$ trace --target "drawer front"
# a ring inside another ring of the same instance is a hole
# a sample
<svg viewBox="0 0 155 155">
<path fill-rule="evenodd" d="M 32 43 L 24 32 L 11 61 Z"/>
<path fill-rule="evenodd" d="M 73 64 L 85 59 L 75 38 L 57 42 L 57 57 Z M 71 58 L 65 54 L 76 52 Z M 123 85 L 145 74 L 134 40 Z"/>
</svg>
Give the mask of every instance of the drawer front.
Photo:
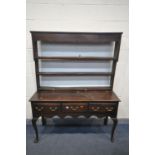
<svg viewBox="0 0 155 155">
<path fill-rule="evenodd" d="M 112 113 L 116 112 L 117 107 L 115 105 L 111 105 L 107 104 L 108 105 L 104 104 L 89 104 L 89 111 L 94 112 L 110 113 Z"/>
<path fill-rule="evenodd" d="M 63 108 L 63 112 L 83 112 L 88 110 L 88 104 L 86 103 L 64 103 L 62 107 L 63 107 L 62 110 Z"/>
<path fill-rule="evenodd" d="M 44 114 L 45 115 L 46 114 L 55 113 L 60 111 L 60 104 L 58 103 L 51 103 L 53 104 L 49 103 L 45 103 L 43 104 L 38 104 L 34 105 L 33 110 L 34 108 L 34 112 L 40 115 Z"/>
<path fill-rule="evenodd" d="M 112 116 L 112 117 L 117 115 L 117 110 L 118 104 L 108 103 L 80 103 L 76 102 L 78 103 L 38 103 L 32 104 L 33 114 L 34 117 L 38 117 L 44 115 L 45 117 L 49 117 L 59 114 L 68 115 L 69 113 L 71 114 L 75 114 L 75 115 L 79 113 L 80 114 L 81 112 L 84 116 L 85 114 L 88 115 L 94 114 L 97 115 L 107 115 Z"/>
</svg>

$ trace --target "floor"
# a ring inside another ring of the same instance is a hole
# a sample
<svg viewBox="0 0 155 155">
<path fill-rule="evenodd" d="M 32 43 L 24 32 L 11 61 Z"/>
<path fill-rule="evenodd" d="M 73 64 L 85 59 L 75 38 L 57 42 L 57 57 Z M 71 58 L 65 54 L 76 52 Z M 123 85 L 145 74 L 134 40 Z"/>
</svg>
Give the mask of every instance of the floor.
<svg viewBox="0 0 155 155">
<path fill-rule="evenodd" d="M 127 122 L 126 123 L 122 123 L 120 122 L 117 127 L 115 137 L 115 142 L 111 144 L 110 138 L 111 126 L 111 122 L 106 126 L 103 125 L 103 120 L 95 119 L 67 119 L 57 119 L 48 120 L 48 125 L 43 127 L 44 126 L 38 125 L 38 128 L 40 139 L 39 143 L 33 143 L 34 137 L 34 131 L 30 123 L 27 124 L 27 144 L 26 148 L 27 152 L 27 155 L 128 155 L 129 153 L 129 126 Z"/>
</svg>

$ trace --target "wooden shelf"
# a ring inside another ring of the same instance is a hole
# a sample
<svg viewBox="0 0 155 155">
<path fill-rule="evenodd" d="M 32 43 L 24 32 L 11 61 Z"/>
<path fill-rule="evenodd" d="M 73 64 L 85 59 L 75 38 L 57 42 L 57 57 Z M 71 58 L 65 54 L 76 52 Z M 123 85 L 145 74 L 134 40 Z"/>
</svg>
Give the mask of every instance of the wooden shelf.
<svg viewBox="0 0 155 155">
<path fill-rule="evenodd" d="M 38 72 L 37 75 L 48 76 L 60 76 L 58 75 L 67 76 L 87 76 L 91 75 L 92 76 L 110 76 L 113 74 L 111 72 L 107 72 L 101 73 L 103 72 L 99 73 L 101 72 Z"/>
<path fill-rule="evenodd" d="M 96 86 L 92 87 L 94 86 L 87 87 L 89 86 L 85 87 L 50 87 L 42 86 L 38 88 L 40 91 L 56 90 L 62 90 L 60 91 L 67 90 L 77 90 L 75 91 L 82 90 L 86 91 L 89 90 L 94 90 L 95 88 L 96 92 L 98 90 L 112 90 L 112 87 L 110 86 L 104 86 L 98 87 L 100 86 Z"/>
<path fill-rule="evenodd" d="M 56 32 L 52 33 L 44 32 L 32 32 L 33 53 L 35 64 L 35 69 L 37 86 L 37 90 L 41 90 L 40 88 L 44 87 L 44 90 L 49 90 L 51 89 L 43 86 L 48 86 L 53 88 L 50 90 L 56 89 L 61 89 L 61 85 L 62 86 L 63 89 L 74 89 L 73 87 L 75 86 L 75 90 L 78 89 L 84 90 L 88 88 L 94 90 L 98 90 L 98 88 L 102 90 L 112 90 L 113 86 L 114 79 L 116 66 L 118 60 L 120 45 L 121 37 L 121 33 L 62 33 Z M 65 86 L 68 86 L 68 88 L 63 88 L 65 82 Z M 77 84 L 80 88 L 76 87 Z M 38 42 L 39 45 L 37 45 L 37 40 Z M 63 83 L 61 84 L 60 81 Z"/>
<path fill-rule="evenodd" d="M 75 60 L 79 61 L 83 61 L 81 60 L 88 61 L 94 60 L 98 61 L 102 61 L 105 60 L 103 61 L 115 60 L 115 58 L 113 57 L 51 57 L 47 56 L 49 57 L 45 56 L 38 56 L 40 57 L 36 57 L 35 59 L 48 60 L 60 60 L 63 61 L 61 60 L 67 61 L 69 60 L 70 62 L 70 60 L 77 61 Z"/>
</svg>

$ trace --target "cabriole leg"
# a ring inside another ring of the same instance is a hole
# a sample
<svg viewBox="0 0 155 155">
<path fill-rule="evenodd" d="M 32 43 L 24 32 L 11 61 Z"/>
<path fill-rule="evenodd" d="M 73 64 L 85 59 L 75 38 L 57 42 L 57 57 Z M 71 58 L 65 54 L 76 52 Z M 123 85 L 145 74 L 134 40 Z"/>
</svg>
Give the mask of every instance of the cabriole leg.
<svg viewBox="0 0 155 155">
<path fill-rule="evenodd" d="M 107 125 L 108 123 L 108 117 L 107 115 L 104 119 L 104 125 Z"/>
<path fill-rule="evenodd" d="M 114 142 L 114 136 L 116 127 L 118 122 L 117 118 L 112 118 L 113 124 L 111 134 L 111 142 Z"/>
<path fill-rule="evenodd" d="M 45 126 L 46 124 L 46 119 L 43 115 L 42 117 L 42 125 Z"/>
<path fill-rule="evenodd" d="M 37 119 L 38 118 L 33 118 L 32 121 L 33 129 L 34 127 L 36 138 L 35 136 L 34 143 L 38 143 L 39 140 L 38 135 L 38 131 L 36 123 Z"/>
</svg>

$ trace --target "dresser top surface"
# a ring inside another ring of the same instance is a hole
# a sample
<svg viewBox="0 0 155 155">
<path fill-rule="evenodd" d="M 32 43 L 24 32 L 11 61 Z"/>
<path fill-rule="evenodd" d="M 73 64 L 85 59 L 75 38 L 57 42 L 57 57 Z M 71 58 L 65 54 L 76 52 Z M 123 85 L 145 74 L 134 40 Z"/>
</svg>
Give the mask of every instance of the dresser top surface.
<svg viewBox="0 0 155 155">
<path fill-rule="evenodd" d="M 30 101 L 33 102 L 47 102 L 45 101 L 52 102 L 86 102 L 119 102 L 120 100 L 113 91 L 94 90 L 52 90 L 50 91 L 39 91 L 35 93 L 34 94 L 31 98 Z"/>
</svg>

